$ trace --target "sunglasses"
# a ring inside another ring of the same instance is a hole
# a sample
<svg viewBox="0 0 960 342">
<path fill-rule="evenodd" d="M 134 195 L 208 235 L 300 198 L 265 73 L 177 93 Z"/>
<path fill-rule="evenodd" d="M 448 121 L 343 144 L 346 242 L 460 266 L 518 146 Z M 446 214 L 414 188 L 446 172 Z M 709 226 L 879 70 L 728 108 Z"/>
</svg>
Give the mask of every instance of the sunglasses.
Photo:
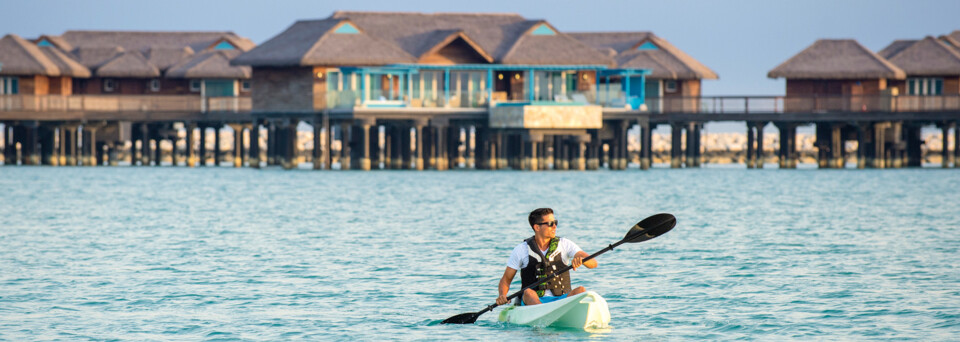
<svg viewBox="0 0 960 342">
<path fill-rule="evenodd" d="M 555 227 L 557 226 L 559 222 L 556 220 L 552 221 L 550 221 L 538 223 L 536 224 L 540 225 L 546 225 L 550 227 Z"/>
</svg>

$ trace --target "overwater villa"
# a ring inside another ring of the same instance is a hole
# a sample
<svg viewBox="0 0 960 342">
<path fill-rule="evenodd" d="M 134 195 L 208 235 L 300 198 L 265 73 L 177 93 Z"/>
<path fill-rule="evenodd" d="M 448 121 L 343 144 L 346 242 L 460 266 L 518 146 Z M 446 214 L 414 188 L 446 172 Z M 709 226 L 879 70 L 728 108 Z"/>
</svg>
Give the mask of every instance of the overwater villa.
<svg viewBox="0 0 960 342">
<path fill-rule="evenodd" d="M 769 72 L 767 77 L 787 79 L 784 112 L 861 112 L 863 117 L 843 122 L 817 123 L 817 142 L 821 167 L 844 167 L 844 141 L 859 140 L 858 163 L 876 167 L 921 166 L 921 146 L 920 131 L 922 126 L 932 124 L 942 127 L 945 138 L 956 120 L 869 120 L 890 112 L 960 111 L 960 52 L 947 35 L 938 39 L 929 36 L 921 40 L 896 40 L 876 54 L 852 39 L 834 40 L 822 39 L 800 52 Z M 947 139 L 943 138 L 943 150 L 948 152 Z M 943 157 L 944 165 L 948 164 L 952 158 Z"/>
</svg>

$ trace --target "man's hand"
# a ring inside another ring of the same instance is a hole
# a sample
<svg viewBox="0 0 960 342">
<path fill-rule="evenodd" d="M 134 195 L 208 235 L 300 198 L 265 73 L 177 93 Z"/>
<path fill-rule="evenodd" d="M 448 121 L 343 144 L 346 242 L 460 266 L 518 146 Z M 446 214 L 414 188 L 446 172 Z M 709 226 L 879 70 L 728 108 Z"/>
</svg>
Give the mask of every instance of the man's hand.
<svg viewBox="0 0 960 342">
<path fill-rule="evenodd" d="M 507 303 L 508 301 L 506 297 L 506 295 L 499 295 L 496 300 L 496 304 L 498 305 L 502 305 Z"/>
<path fill-rule="evenodd" d="M 573 270 L 575 270 L 579 267 L 583 265 L 583 256 L 578 255 L 574 257 L 572 264 Z"/>
</svg>

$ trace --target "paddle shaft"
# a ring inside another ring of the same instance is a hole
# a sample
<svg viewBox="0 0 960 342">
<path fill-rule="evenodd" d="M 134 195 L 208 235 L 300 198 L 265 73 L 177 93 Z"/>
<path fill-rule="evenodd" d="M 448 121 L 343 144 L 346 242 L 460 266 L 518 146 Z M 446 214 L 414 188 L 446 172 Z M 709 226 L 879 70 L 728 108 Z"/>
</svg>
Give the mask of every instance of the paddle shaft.
<svg viewBox="0 0 960 342">
<path fill-rule="evenodd" d="M 535 287 L 540 285 L 563 273 L 568 271 L 574 267 L 571 265 L 567 265 L 535 283 L 524 287 L 506 298 L 508 302 L 512 299 L 522 294 L 526 289 Z M 608 251 L 612 250 L 618 246 L 626 242 L 625 238 L 613 244 L 609 245 L 601 250 L 590 255 L 582 260 L 584 262 L 588 261 Z M 495 308 L 500 305 L 495 303 L 476 313 L 476 316 L 479 316 L 486 312 Z"/>
</svg>

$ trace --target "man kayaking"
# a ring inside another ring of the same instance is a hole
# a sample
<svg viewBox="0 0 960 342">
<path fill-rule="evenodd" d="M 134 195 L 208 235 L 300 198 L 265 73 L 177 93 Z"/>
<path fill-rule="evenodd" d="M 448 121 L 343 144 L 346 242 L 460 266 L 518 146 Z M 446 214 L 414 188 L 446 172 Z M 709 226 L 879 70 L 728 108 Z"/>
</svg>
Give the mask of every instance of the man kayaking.
<svg viewBox="0 0 960 342">
<path fill-rule="evenodd" d="M 556 236 L 558 222 L 555 218 L 553 210 L 549 208 L 539 208 L 529 214 L 528 220 L 534 232 L 534 236 L 525 240 L 514 248 L 508 260 L 506 269 L 499 283 L 499 295 L 495 302 L 499 305 L 506 304 L 510 285 L 518 270 L 521 274 L 522 288 L 533 284 L 550 274 L 555 270 L 571 264 L 574 270 L 581 266 L 585 266 L 591 269 L 597 267 L 597 261 L 593 259 L 584 263 L 583 259 L 590 256 L 570 240 Z M 550 302 L 581 293 L 586 291 L 583 285 L 571 290 L 569 270 L 537 287 L 533 287 L 525 290 L 522 296 L 522 305 L 532 305 Z"/>
</svg>

